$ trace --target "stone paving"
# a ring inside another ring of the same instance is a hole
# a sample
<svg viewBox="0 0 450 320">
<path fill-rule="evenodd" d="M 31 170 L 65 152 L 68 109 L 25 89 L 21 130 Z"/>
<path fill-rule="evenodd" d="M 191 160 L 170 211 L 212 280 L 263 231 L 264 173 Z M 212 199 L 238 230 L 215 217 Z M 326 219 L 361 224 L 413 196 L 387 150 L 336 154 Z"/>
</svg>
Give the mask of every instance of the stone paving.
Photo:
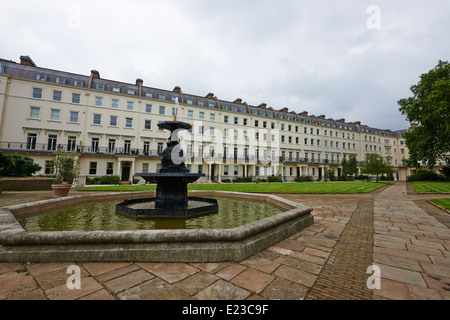
<svg viewBox="0 0 450 320">
<path fill-rule="evenodd" d="M 241 262 L 207 263 L 142 263 L 138 262 L 110 263 L 0 263 L 0 300 L 144 300 L 192 300 L 252 300 L 269 299 L 293 300 L 308 299 L 357 300 L 386 299 L 393 300 L 426 299 L 441 300 L 450 300 L 450 221 L 447 214 L 426 203 L 425 199 L 450 197 L 450 195 L 416 195 L 406 183 L 396 183 L 369 194 L 339 195 L 283 195 L 283 197 L 312 207 L 315 223 L 302 231 Z M 0 196 L 0 206 L 37 199 L 52 198 L 49 193 L 5 193 Z M 369 290 L 367 286 L 367 268 L 372 265 L 378 266 L 380 271 L 380 289 Z M 70 265 L 78 266 L 81 272 L 80 289 L 69 289 L 67 283 L 71 273 L 66 272 Z"/>
</svg>

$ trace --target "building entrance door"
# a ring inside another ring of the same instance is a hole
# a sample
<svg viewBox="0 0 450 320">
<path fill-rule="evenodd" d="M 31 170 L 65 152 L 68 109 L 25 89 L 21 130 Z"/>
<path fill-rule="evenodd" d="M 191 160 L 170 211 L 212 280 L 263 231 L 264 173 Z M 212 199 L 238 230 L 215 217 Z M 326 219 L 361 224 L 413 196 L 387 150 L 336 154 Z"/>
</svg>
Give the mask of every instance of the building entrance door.
<svg viewBox="0 0 450 320">
<path fill-rule="evenodd" d="M 129 162 L 124 162 L 122 165 L 121 171 L 122 173 L 121 177 L 121 181 L 130 181 L 130 173 L 131 167 Z"/>
</svg>

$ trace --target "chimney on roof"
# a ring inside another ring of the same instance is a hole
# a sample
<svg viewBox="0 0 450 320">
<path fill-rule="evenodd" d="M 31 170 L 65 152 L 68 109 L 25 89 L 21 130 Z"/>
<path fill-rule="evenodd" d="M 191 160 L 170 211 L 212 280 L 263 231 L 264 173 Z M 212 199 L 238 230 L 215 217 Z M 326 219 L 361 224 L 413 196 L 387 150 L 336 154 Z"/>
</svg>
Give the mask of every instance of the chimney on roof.
<svg viewBox="0 0 450 320">
<path fill-rule="evenodd" d="M 359 121 L 354 122 L 355 125 L 361 125 L 361 122 Z"/>
<path fill-rule="evenodd" d="M 345 119 L 343 118 L 339 119 L 335 121 L 342 123 L 345 123 Z"/>
<path fill-rule="evenodd" d="M 242 104 L 242 100 L 243 99 L 239 98 L 237 99 L 232 103 L 241 104 Z"/>
<path fill-rule="evenodd" d="M 323 115 L 319 115 L 318 118 L 321 119 L 325 119 L 325 115 L 321 114 Z"/>
<path fill-rule="evenodd" d="M 20 64 L 23 65 L 31 66 L 36 67 L 36 65 L 33 61 L 29 56 L 20 56 Z"/>
<path fill-rule="evenodd" d="M 88 88 L 91 88 L 92 86 L 93 81 L 94 77 L 96 79 L 100 79 L 100 75 L 98 71 L 96 70 L 91 70 L 91 73 L 89 81 Z"/>
<path fill-rule="evenodd" d="M 215 98 L 214 97 L 214 93 L 208 93 L 206 97 L 206 98 L 211 99 Z"/>
<path fill-rule="evenodd" d="M 267 105 L 266 103 L 262 103 L 257 107 L 264 109 L 266 109 Z"/>
<path fill-rule="evenodd" d="M 290 110 L 286 107 L 284 108 L 283 108 L 280 110 L 279 111 L 283 112 L 287 112 Z"/>
<path fill-rule="evenodd" d="M 308 116 L 308 112 L 306 111 L 302 111 L 304 112 L 299 113 L 299 115 L 304 116 Z"/>
<path fill-rule="evenodd" d="M 180 86 L 176 86 L 173 90 L 174 93 L 176 93 L 180 94 L 180 99 L 179 103 L 181 103 L 185 100 L 182 99 L 184 99 L 183 97 L 183 93 Z"/>
<path fill-rule="evenodd" d="M 142 92 L 143 80 L 139 78 L 137 79 L 136 80 L 136 84 L 139 88 L 139 96 L 142 96 Z"/>
</svg>

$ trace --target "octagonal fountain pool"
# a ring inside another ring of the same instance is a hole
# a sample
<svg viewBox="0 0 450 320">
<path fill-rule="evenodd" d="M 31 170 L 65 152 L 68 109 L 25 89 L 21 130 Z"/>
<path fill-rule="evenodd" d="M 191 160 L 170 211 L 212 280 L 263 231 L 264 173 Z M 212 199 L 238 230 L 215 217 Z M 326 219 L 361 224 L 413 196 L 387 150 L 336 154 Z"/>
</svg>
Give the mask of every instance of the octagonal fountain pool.
<svg viewBox="0 0 450 320">
<path fill-rule="evenodd" d="M 218 199 L 219 207 L 218 213 L 186 219 L 137 219 L 115 212 L 115 205 L 126 200 L 144 198 L 155 194 L 141 192 L 125 193 L 93 194 L 54 199 L 7 207 L 0 209 L 0 261 L 4 262 L 113 261 L 182 262 L 199 262 L 240 261 L 300 231 L 313 223 L 312 209 L 274 195 L 251 194 L 231 192 L 205 191 L 193 191 L 189 194 L 198 197 Z"/>
</svg>

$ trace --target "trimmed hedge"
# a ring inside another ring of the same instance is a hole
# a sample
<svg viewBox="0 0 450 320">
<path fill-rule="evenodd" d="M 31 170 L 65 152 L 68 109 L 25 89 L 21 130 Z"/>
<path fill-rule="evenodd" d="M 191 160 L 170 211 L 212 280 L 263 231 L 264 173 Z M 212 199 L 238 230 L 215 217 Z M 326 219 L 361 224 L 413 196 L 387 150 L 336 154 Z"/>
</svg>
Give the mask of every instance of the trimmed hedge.
<svg viewBox="0 0 450 320">
<path fill-rule="evenodd" d="M 117 185 L 121 183 L 121 181 L 120 176 L 116 175 L 105 175 L 107 176 L 96 177 L 92 178 L 86 177 L 86 185 Z"/>
</svg>

